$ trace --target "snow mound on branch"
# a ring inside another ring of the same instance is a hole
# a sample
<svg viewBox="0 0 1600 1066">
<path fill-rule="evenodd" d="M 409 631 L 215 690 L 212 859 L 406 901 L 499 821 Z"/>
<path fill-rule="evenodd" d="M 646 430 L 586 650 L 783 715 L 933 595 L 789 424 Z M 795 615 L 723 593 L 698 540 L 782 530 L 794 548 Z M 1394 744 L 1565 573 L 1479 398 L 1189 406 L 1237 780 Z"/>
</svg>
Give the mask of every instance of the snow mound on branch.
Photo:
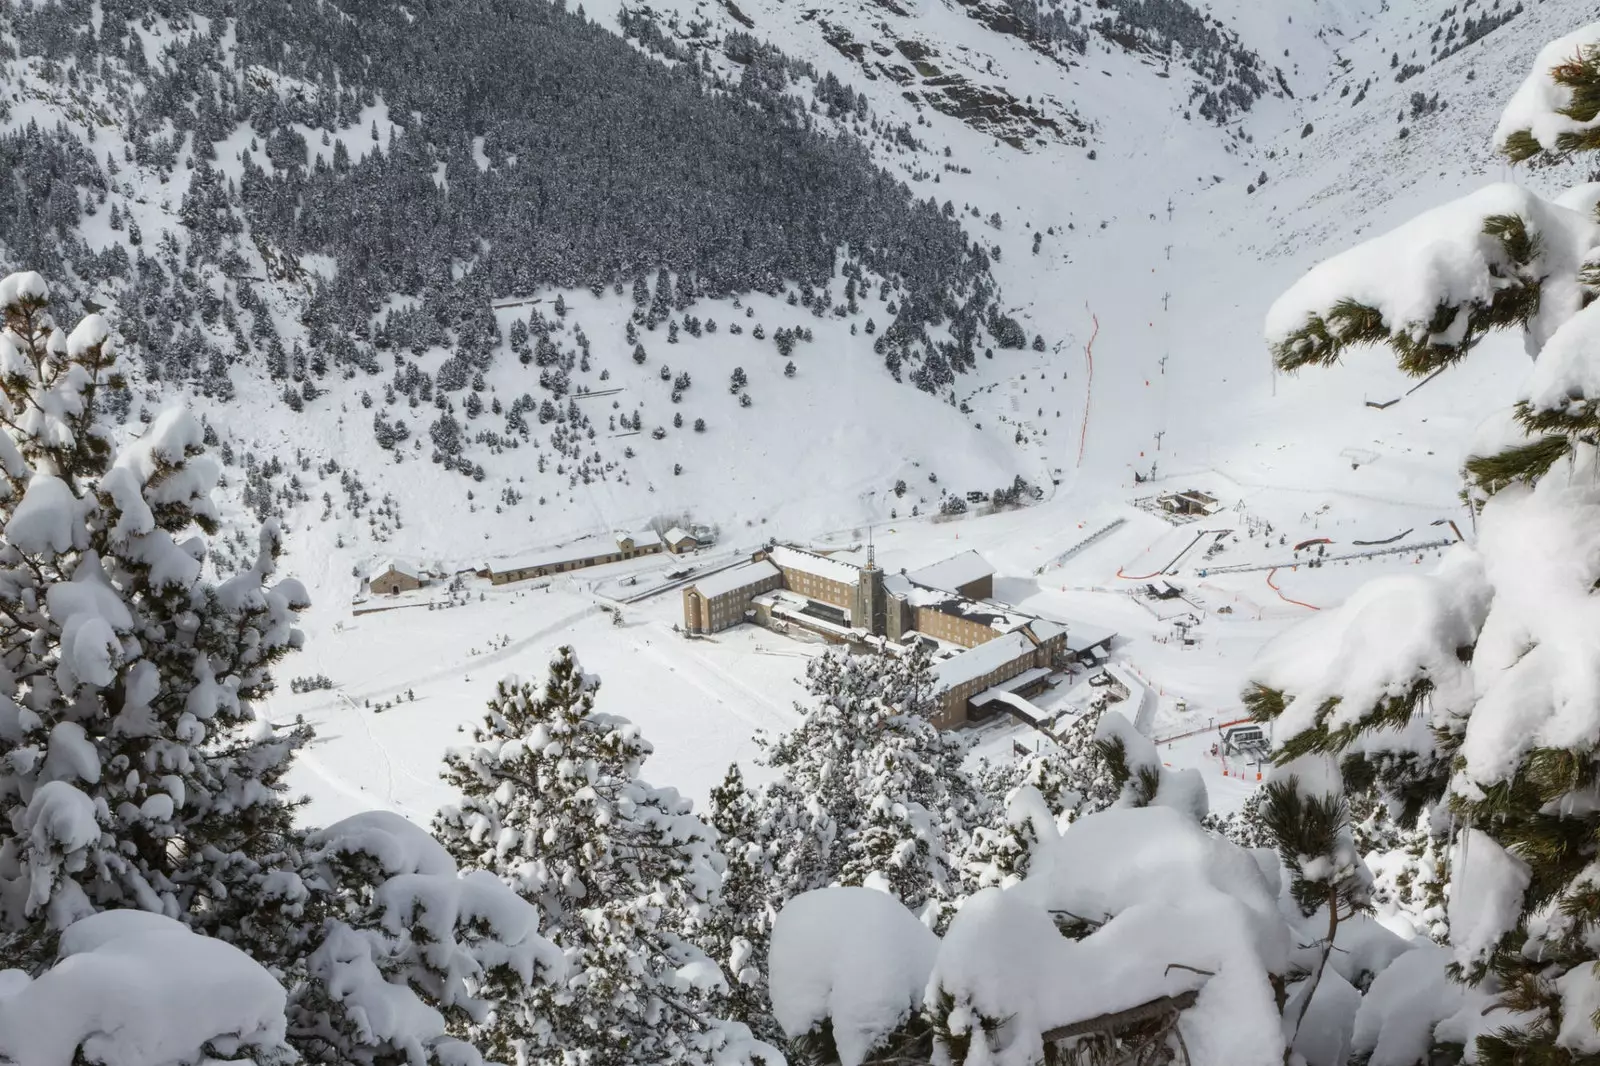
<svg viewBox="0 0 1600 1066">
<path fill-rule="evenodd" d="M 1199 998 L 1180 1023 L 1192 1060 L 1196 1065 L 1281 1062 L 1283 1050 L 1278 1011 L 1267 975 L 1286 971 L 1290 938 L 1268 879 L 1250 853 L 1207 833 L 1184 813 L 1163 807 L 1108 810 L 1082 819 L 1040 850 L 1028 877 L 1013 888 L 984 890 L 962 906 L 941 946 L 929 987 L 929 1007 L 936 1006 L 936 993 L 948 994 L 956 1005 L 945 1020 L 953 1032 L 972 1031 L 982 1019 L 1010 1021 L 973 1043 L 985 1066 L 1029 1066 L 1041 1059 L 1044 1032 L 1194 990 Z M 1053 915 L 1103 924 L 1079 941 L 1058 934 Z"/>
<path fill-rule="evenodd" d="M 372 810 L 350 816 L 314 833 L 310 841 L 312 846 L 347 856 L 364 855 L 376 861 L 384 873 L 393 876 L 409 874 L 453 875 L 457 868 L 453 858 L 434 836 L 396 813 L 380 810 Z"/>
<path fill-rule="evenodd" d="M 891 1033 L 914 1012 L 922 998 L 939 944 L 933 933 L 892 896 L 866 887 L 834 887 L 803 893 L 784 906 L 773 926 L 769 959 L 770 986 L 775 1018 L 792 1039 L 810 1032 L 825 1019 L 830 1019 L 842 1066 L 858 1066 L 877 1042 Z"/>
<path fill-rule="evenodd" d="M 1508 779 L 1526 754 L 1539 747 L 1590 751 L 1600 730 L 1600 599 L 1591 592 L 1600 568 L 1600 495 L 1593 490 L 1594 459 L 1592 451 L 1575 465 L 1570 475 L 1545 477 L 1532 491 L 1522 488 L 1503 490 L 1485 507 L 1479 523 L 1479 545 L 1495 595 L 1494 605 L 1478 636 L 1472 667 L 1480 697 L 1469 721 L 1461 749 L 1467 781 L 1457 783 L 1459 791 Z"/>
<path fill-rule="evenodd" d="M 1370 1055 L 1367 1066 L 1407 1066 L 1426 1061 L 1439 1024 L 1455 1015 L 1472 1015 L 1481 1019 L 1484 1008 L 1495 998 L 1490 993 L 1453 981 L 1447 973 L 1450 952 L 1424 940 L 1394 960 L 1372 983 L 1356 1015 L 1351 1051 Z M 1505 1023 L 1503 1017 L 1491 1020 L 1489 1028 Z M 1447 1039 L 1442 1030 L 1437 1038 Z"/>
<path fill-rule="evenodd" d="M 1469 828 L 1461 836 L 1449 901 L 1450 938 L 1456 962 L 1466 969 L 1485 961 L 1501 938 L 1516 925 L 1521 911 L 1523 896 L 1532 878 L 1527 864 L 1501 847 L 1494 839 L 1481 830 Z"/>
<path fill-rule="evenodd" d="M 57 477 L 37 473 L 31 480 L 5 527 L 6 540 L 28 555 L 53 555 L 67 552 L 75 546 L 75 535 L 81 528 L 86 504 L 75 497 L 66 483 Z"/>
<path fill-rule="evenodd" d="M 72 330 L 67 339 L 67 352 L 70 357 L 76 359 L 86 354 L 96 346 L 104 344 L 111 336 L 110 326 L 104 317 L 97 313 L 92 313 L 85 316 Z"/>
<path fill-rule="evenodd" d="M 1555 197 L 1553 202 L 1563 207 L 1591 217 L 1596 217 L 1596 207 L 1600 205 L 1600 181 L 1591 181 L 1578 184 Z"/>
<path fill-rule="evenodd" d="M 1582 306 L 1582 292 L 1575 278 L 1590 252 L 1600 241 L 1600 223 L 1510 183 L 1497 183 L 1421 214 L 1401 226 L 1320 263 L 1280 296 L 1268 311 L 1264 330 L 1269 344 L 1280 345 L 1314 317 L 1326 317 L 1345 299 L 1376 309 L 1388 329 L 1405 333 L 1421 344 L 1434 336 L 1429 326 L 1440 306 L 1492 301 L 1497 292 L 1511 284 L 1509 262 L 1499 239 L 1483 232 L 1486 218 L 1499 215 L 1519 215 L 1540 243 L 1536 273 L 1547 278 L 1542 288 L 1540 309 L 1528 328 L 1536 344 L 1545 342 L 1557 326 Z M 1465 329 L 1465 315 L 1454 328 Z"/>
<path fill-rule="evenodd" d="M 6 306 L 23 299 L 49 300 L 49 286 L 43 276 L 34 271 L 24 271 L 10 274 L 0 280 L 0 307 Z"/>
<path fill-rule="evenodd" d="M 457 929 L 489 929 L 495 934 L 473 944 L 475 961 L 486 971 L 504 967 L 517 974 L 525 986 L 532 983 L 537 973 L 562 974 L 565 964 L 561 951 L 538 933 L 539 911 L 487 870 L 472 870 L 458 877 L 427 873 L 400 874 L 380 885 L 374 899 L 382 910 L 384 930 L 395 936 L 422 931 L 427 935 L 416 938 L 425 943 L 444 943 L 457 936 Z"/>
<path fill-rule="evenodd" d="M 218 483 L 221 470 L 216 460 L 208 454 L 198 454 L 204 449 L 204 430 L 200 423 L 185 407 L 173 407 L 162 412 L 139 439 L 131 444 L 117 459 L 115 467 L 131 472 L 150 505 L 177 504 L 186 506 L 200 517 L 215 519 L 218 512 L 209 495 Z"/>
<path fill-rule="evenodd" d="M 1140 774 L 1154 774 L 1158 782 L 1155 794 L 1147 799 L 1151 805 L 1168 807 L 1185 812 L 1197 821 L 1204 819 L 1209 810 L 1209 797 L 1200 771 L 1191 767 L 1175 771 L 1164 766 L 1154 742 L 1144 734 L 1120 711 L 1108 710 L 1100 717 L 1094 736 L 1096 741 L 1115 740 L 1121 743 L 1125 761 L 1131 775 L 1118 802 L 1125 806 L 1134 804 Z"/>
<path fill-rule="evenodd" d="M 1554 68 L 1577 59 L 1584 49 L 1600 46 L 1600 23 L 1594 23 L 1546 44 L 1534 60 L 1532 71 L 1508 102 L 1494 132 L 1493 141 L 1497 148 L 1502 147 L 1510 136 L 1520 131 L 1528 131 L 1545 150 L 1555 151 L 1560 134 L 1586 131 L 1600 125 L 1600 116 L 1583 123 L 1559 112 L 1573 104 L 1572 90 L 1556 83 L 1550 74 Z"/>
<path fill-rule="evenodd" d="M 1559 328 L 1543 348 L 1523 388 L 1522 397 L 1537 411 L 1562 411 L 1575 404 L 1600 396 L 1600 302 L 1579 312 Z M 1600 198 L 1600 183 L 1596 183 L 1597 198 Z"/>
<path fill-rule="evenodd" d="M 159 1066 L 208 1060 L 201 1052 L 209 1045 L 224 1052 L 249 1048 L 281 1049 L 285 1033 L 285 992 L 269 973 L 238 949 L 220 940 L 197 935 L 172 919 L 142 911 L 118 910 L 89 916 L 64 931 L 57 963 L 34 981 L 16 971 L 0 972 L 0 1060 L 36 1066 L 66 1066 L 82 1060 L 113 1066 Z"/>
<path fill-rule="evenodd" d="M 1433 683 L 1432 703 L 1437 712 L 1466 711 L 1471 705 L 1473 693 L 1470 669 L 1456 656 L 1459 648 L 1472 645 L 1488 611 L 1490 595 L 1479 557 L 1469 549 L 1457 548 L 1447 553 L 1433 574 L 1383 577 L 1367 582 L 1336 609 L 1322 611 L 1269 642 L 1252 667 L 1251 676 L 1261 684 L 1287 693 L 1287 704 L 1272 728 L 1278 744 L 1314 726 L 1323 707 L 1330 699 L 1338 701 L 1325 718 L 1330 732 L 1358 723 L 1378 702 L 1403 695 L 1420 675 Z M 1431 745 L 1431 736 L 1417 738 Z"/>
</svg>

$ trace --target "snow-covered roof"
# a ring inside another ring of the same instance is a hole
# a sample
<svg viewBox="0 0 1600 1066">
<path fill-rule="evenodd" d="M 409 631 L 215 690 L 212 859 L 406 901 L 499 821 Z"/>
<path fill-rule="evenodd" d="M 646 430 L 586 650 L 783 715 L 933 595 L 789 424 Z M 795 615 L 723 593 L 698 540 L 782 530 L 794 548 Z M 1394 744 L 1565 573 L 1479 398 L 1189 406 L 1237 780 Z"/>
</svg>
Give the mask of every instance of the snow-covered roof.
<svg viewBox="0 0 1600 1066">
<path fill-rule="evenodd" d="M 1034 646 L 1027 636 L 1020 632 L 1012 632 L 967 650 L 950 658 L 933 664 L 932 669 L 938 690 L 945 690 L 987 674 L 1023 655 L 1033 652 Z"/>
<path fill-rule="evenodd" d="M 669 544 L 675 544 L 686 539 L 696 539 L 691 534 L 680 527 L 674 526 L 664 534 L 664 540 Z"/>
<path fill-rule="evenodd" d="M 389 558 L 382 561 L 372 573 L 373 578 L 392 572 L 420 580 L 421 572 L 419 568 L 402 560 L 394 558 Z"/>
<path fill-rule="evenodd" d="M 1051 619 L 1035 617 L 1030 623 L 1028 627 L 1036 638 L 1042 642 L 1047 641 L 1067 631 L 1068 627 L 1064 624 Z"/>
<path fill-rule="evenodd" d="M 1036 666 L 1004 681 L 973 696 L 973 703 L 980 705 L 988 703 L 994 703 L 995 699 L 1004 699 L 1019 688 L 1026 688 L 1033 683 L 1051 676 L 1051 669 L 1047 666 Z M 1013 699 L 1006 699 L 1006 703 L 1010 703 L 1014 707 L 1018 706 Z M 1030 714 L 1019 707 L 1018 711 Z M 1034 711 L 1038 712 L 1038 707 L 1034 707 Z M 1026 706 L 1033 706 L 1025 702 Z M 1038 716 L 1034 714 L 1030 718 Z"/>
<path fill-rule="evenodd" d="M 745 564 L 712 574 L 696 582 L 693 587 L 703 596 L 709 599 L 744 588 L 779 575 L 778 569 L 770 562 L 764 560 Z"/>
<path fill-rule="evenodd" d="M 967 550 L 944 560 L 910 572 L 906 576 L 913 582 L 935 588 L 953 591 L 960 586 L 992 576 L 996 573 L 995 568 L 975 550 Z"/>
<path fill-rule="evenodd" d="M 561 547 L 543 549 L 502 560 L 489 562 L 491 572 L 502 573 L 545 567 L 587 558 L 613 554 L 618 550 L 617 545 L 597 537 L 588 537 Z"/>
<path fill-rule="evenodd" d="M 859 581 L 859 571 L 856 566 L 810 552 L 783 545 L 776 545 L 767 552 L 772 561 L 781 568 L 801 571 L 836 582 L 853 585 Z"/>
<path fill-rule="evenodd" d="M 619 547 L 625 540 L 631 541 L 634 549 L 659 545 L 663 542 L 661 536 L 652 530 L 645 530 L 634 533 L 617 533 L 616 537 Z"/>
<path fill-rule="evenodd" d="M 947 615 L 960 618 L 1004 632 L 1018 629 L 1035 621 L 1035 617 L 1000 602 L 974 600 L 939 589 L 913 584 L 905 595 L 907 602 L 916 607 L 927 607 Z"/>
<path fill-rule="evenodd" d="M 1068 650 L 1076 654 L 1091 648 L 1106 644 L 1116 635 L 1114 630 L 1075 622 L 1069 626 L 1066 643 Z"/>
</svg>

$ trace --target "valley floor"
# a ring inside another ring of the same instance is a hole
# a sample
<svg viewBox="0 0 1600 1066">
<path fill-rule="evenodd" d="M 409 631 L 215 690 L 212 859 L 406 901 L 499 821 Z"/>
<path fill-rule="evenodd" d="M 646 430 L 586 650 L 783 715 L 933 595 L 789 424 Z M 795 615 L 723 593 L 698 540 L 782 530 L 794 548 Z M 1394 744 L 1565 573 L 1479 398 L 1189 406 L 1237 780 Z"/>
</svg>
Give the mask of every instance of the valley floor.
<svg viewBox="0 0 1600 1066">
<path fill-rule="evenodd" d="M 410 593 L 352 604 L 318 603 L 308 618 L 308 648 L 284 673 L 328 679 L 334 687 L 274 696 L 269 713 L 280 723 L 304 715 L 318 735 L 300 760 L 292 785 L 311 799 L 304 817 L 321 824 L 359 810 L 384 807 L 425 823 L 451 792 L 438 776 L 444 751 L 466 739 L 498 681 L 512 675 L 538 681 L 555 648 L 570 643 L 601 682 L 600 708 L 635 720 L 656 749 L 644 775 L 654 783 L 676 787 L 701 803 L 734 761 L 758 781 L 759 734 L 780 732 L 799 721 L 806 662 L 825 646 L 747 625 L 690 641 L 673 628 L 682 620 L 681 594 L 664 576 L 683 562 L 671 556 L 654 556 L 551 578 L 500 586 L 472 577 L 453 595 L 442 583 Z M 1216 812 L 1235 810 L 1254 787 L 1257 767 L 1213 756 L 1217 725 L 1239 720 L 1238 688 L 1261 645 L 1320 605 L 1334 604 L 1370 577 L 1432 563 L 1438 547 L 1311 566 L 1317 548 L 1295 552 L 1294 544 L 1317 538 L 1329 556 L 1374 551 L 1351 543 L 1413 530 L 1399 544 L 1426 544 L 1450 537 L 1449 527 L 1428 524 L 1453 515 L 1433 508 L 1271 489 L 1244 490 L 1214 476 L 1194 481 L 1222 501 L 1218 513 L 1179 526 L 1123 500 L 1083 509 L 1068 495 L 1028 508 L 980 517 L 889 522 L 870 531 L 880 565 L 890 570 L 918 567 L 971 547 L 996 565 L 995 597 L 1049 617 L 1118 633 L 1112 668 L 1154 689 L 1155 708 L 1146 725 L 1172 766 L 1202 768 Z M 972 728 L 975 758 L 1000 758 L 1050 740 L 1032 727 L 1009 718 Z M 1094 693 L 1084 671 L 1034 701 L 1064 722 L 1082 711 Z M 816 548 L 864 556 L 866 530 L 850 530 L 809 542 Z M 710 548 L 690 562 L 711 569 L 757 544 Z M 1058 558 L 1120 517 L 1114 529 L 1062 563 Z M 1147 596 L 1146 587 L 1169 582 L 1183 593 L 1166 601 Z M 618 602 L 657 582 L 670 587 L 634 603 Z M 1122 708 L 1133 718 L 1137 694 Z"/>
</svg>

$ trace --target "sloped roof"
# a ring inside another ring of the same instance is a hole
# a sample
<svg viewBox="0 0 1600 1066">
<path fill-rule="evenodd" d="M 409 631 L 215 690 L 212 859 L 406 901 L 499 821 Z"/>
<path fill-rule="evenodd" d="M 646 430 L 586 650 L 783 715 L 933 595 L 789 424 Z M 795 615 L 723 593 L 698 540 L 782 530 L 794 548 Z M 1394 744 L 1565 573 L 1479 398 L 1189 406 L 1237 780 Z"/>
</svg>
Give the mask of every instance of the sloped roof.
<svg viewBox="0 0 1600 1066">
<path fill-rule="evenodd" d="M 954 592 L 958 587 L 995 575 L 996 569 L 975 550 L 968 550 L 941 561 L 908 573 L 907 577 L 915 583 Z"/>
<path fill-rule="evenodd" d="M 662 543 L 662 537 L 652 530 L 644 530 L 634 533 L 620 532 L 615 535 L 619 545 L 625 540 L 630 540 L 635 548 L 654 546 Z"/>
<path fill-rule="evenodd" d="M 390 572 L 399 574 L 420 580 L 422 575 L 419 568 L 402 560 L 395 558 L 389 558 L 382 561 L 372 573 L 372 579 Z"/>
<path fill-rule="evenodd" d="M 946 690 L 989 673 L 1019 657 L 1034 652 L 1034 645 L 1023 633 L 1014 631 L 979 645 L 932 665 L 937 690 Z"/>
<path fill-rule="evenodd" d="M 859 567 L 810 552 L 783 545 L 776 545 L 767 552 L 772 561 L 782 568 L 796 570 L 841 583 L 853 585 L 859 581 Z"/>
<path fill-rule="evenodd" d="M 712 574 L 696 582 L 693 587 L 708 599 L 754 585 L 770 578 L 779 576 L 779 569 L 767 560 L 757 561 Z"/>
<path fill-rule="evenodd" d="M 669 544 L 675 544 L 686 539 L 697 539 L 690 533 L 679 527 L 674 526 L 664 534 L 665 541 Z"/>
</svg>

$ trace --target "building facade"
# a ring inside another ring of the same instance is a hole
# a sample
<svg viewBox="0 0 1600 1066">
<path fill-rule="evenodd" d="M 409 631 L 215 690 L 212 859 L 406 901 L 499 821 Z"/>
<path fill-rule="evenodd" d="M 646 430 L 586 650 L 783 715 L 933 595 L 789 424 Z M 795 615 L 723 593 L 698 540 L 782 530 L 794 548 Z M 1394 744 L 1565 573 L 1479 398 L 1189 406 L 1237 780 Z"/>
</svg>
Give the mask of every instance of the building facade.
<svg viewBox="0 0 1600 1066">
<path fill-rule="evenodd" d="M 718 632 L 743 622 L 753 600 L 760 595 L 782 587 L 784 577 L 778 568 L 764 559 L 757 560 L 711 575 L 683 590 L 684 624 L 688 632 L 701 634 Z"/>
<path fill-rule="evenodd" d="M 555 549 L 516 558 L 500 563 L 490 563 L 485 569 L 492 584 L 498 585 L 548 576 L 660 553 L 665 549 L 660 535 L 650 530 L 637 533 L 619 533 L 609 540 L 594 538 L 576 543 L 564 549 Z"/>
<path fill-rule="evenodd" d="M 387 560 L 378 571 L 368 579 L 368 588 L 371 593 L 379 595 L 397 595 L 402 592 L 415 590 L 424 586 L 427 582 L 420 569 L 398 560 Z"/>
</svg>

